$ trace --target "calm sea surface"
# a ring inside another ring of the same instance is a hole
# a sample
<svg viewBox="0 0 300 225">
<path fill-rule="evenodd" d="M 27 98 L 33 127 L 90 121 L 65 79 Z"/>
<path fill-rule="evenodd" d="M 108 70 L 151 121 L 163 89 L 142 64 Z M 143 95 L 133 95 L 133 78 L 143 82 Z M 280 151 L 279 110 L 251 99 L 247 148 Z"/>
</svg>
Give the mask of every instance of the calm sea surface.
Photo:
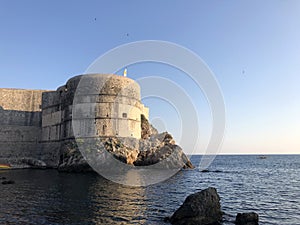
<svg viewBox="0 0 300 225">
<path fill-rule="evenodd" d="M 188 195 L 195 192 L 211 186 L 216 187 L 221 198 L 222 209 L 227 214 L 226 219 L 230 221 L 234 219 L 236 213 L 252 211 L 259 213 L 261 224 L 300 225 L 300 155 L 289 155 L 281 156 L 273 155 L 263 159 L 258 159 L 258 156 L 218 156 L 209 169 L 212 172 L 202 173 L 198 169 L 182 171 L 166 181 L 152 186 L 135 188 L 120 185 L 108 181 L 96 174 L 77 174 L 59 173 L 54 170 L 20 170 L 0 171 L 0 177 L 4 176 L 17 182 L 11 185 L 0 185 L 0 224 L 165 224 L 163 218 L 172 214 L 180 205 Z M 195 165 L 199 164 L 200 156 L 193 156 L 192 160 Z M 233 224 L 228 221 L 223 224 Z"/>
</svg>

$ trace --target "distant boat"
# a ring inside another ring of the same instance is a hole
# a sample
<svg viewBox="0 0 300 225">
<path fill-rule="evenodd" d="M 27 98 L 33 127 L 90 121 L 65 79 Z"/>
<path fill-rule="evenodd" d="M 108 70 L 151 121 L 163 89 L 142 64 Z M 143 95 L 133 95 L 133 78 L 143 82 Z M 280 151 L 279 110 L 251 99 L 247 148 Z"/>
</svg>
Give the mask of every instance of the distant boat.
<svg viewBox="0 0 300 225">
<path fill-rule="evenodd" d="M 12 167 L 8 164 L 0 164 L 0 169 L 9 169 Z"/>
<path fill-rule="evenodd" d="M 257 158 L 262 159 L 266 159 L 268 157 L 266 156 L 260 156 Z"/>
</svg>

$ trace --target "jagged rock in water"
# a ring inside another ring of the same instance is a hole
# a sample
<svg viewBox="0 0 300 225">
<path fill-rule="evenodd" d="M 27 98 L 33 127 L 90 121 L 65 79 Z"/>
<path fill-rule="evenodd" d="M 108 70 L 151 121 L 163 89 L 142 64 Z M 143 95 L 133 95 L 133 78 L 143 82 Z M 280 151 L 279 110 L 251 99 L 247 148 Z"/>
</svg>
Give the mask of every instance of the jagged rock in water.
<svg viewBox="0 0 300 225">
<path fill-rule="evenodd" d="M 236 222 L 234 222 L 238 225 L 258 225 L 259 219 L 259 215 L 257 213 L 253 212 L 249 213 L 238 213 L 236 217 Z"/>
<path fill-rule="evenodd" d="M 78 149 L 74 139 L 64 144 L 63 149 L 62 147 L 63 150 L 60 156 L 60 162 L 58 166 L 58 170 L 60 171 L 67 172 L 78 172 L 93 171 L 92 169 L 83 157 L 79 150 Z"/>
<path fill-rule="evenodd" d="M 155 168 L 160 169 L 169 169 L 194 168 L 193 166 L 182 150 L 175 142 L 172 136 L 168 132 L 157 134 L 153 134 L 146 139 L 125 138 L 111 137 L 98 139 L 99 143 L 95 141 L 85 145 L 84 149 L 91 149 L 89 154 L 95 154 L 92 158 L 96 158 L 101 152 L 106 151 L 114 156 L 113 157 L 126 164 L 137 166 L 145 166 L 157 164 Z M 61 156 L 61 161 L 58 168 L 62 171 L 78 171 L 91 170 L 79 151 L 74 141 L 67 143 Z M 105 168 L 104 157 L 101 163 Z M 77 164 L 79 168 L 75 168 Z"/>
<path fill-rule="evenodd" d="M 82 156 L 78 157 L 79 158 L 71 156 L 70 156 L 67 161 L 62 162 L 58 167 L 59 172 L 60 171 L 67 172 L 82 172 L 93 171 L 93 170 L 85 160 Z"/>
<path fill-rule="evenodd" d="M 76 160 L 71 157 L 69 161 L 70 162 L 64 162 L 59 165 L 58 170 L 62 172 L 84 172 L 93 171 L 93 170 L 85 160 L 83 162 L 79 161 Z"/>
<path fill-rule="evenodd" d="M 32 168 L 46 168 L 46 163 L 40 160 L 32 158 L 24 158 L 20 161 L 23 163 L 28 165 Z"/>
<path fill-rule="evenodd" d="M 4 185 L 9 184 L 14 184 L 16 182 L 12 180 L 4 180 L 6 181 L 2 181 L 3 186 Z"/>
<path fill-rule="evenodd" d="M 148 121 L 144 115 L 141 115 L 141 139 L 126 137 L 116 137 L 98 138 L 86 140 L 81 139 L 82 143 L 79 143 L 74 140 L 66 141 L 61 148 L 60 159 L 58 167 L 59 171 L 74 171 L 79 172 L 87 170 L 92 170 L 82 155 L 78 148 L 85 151 L 84 156 L 94 161 L 99 167 L 99 165 L 104 168 L 110 168 L 111 165 L 107 165 L 106 160 L 108 156 L 107 154 L 101 154 L 105 151 L 121 162 L 135 166 L 144 166 L 155 165 L 154 168 L 161 169 L 170 169 L 195 168 L 179 146 L 175 144 L 175 141 L 171 135 L 167 132 L 159 133 Z"/>
<path fill-rule="evenodd" d="M 173 225 L 205 225 L 220 224 L 222 220 L 222 213 L 220 203 L 220 198 L 215 188 L 210 187 L 194 194 L 189 195 L 179 209 L 176 210 L 169 220 Z"/>
<path fill-rule="evenodd" d="M 41 169 L 46 168 L 46 163 L 38 159 L 33 158 L 29 157 L 20 157 L 22 158 L 17 157 L 15 158 L 3 158 L 0 160 L 2 161 L 6 164 L 8 164 L 13 168 L 37 168 Z"/>
<path fill-rule="evenodd" d="M 165 169 L 176 168 L 194 168 L 189 160 L 178 145 L 176 145 L 174 139 L 169 133 L 165 132 L 164 133 L 156 134 L 151 135 L 149 139 L 141 139 L 140 141 L 139 150 L 140 152 L 137 159 L 134 163 L 134 165 L 139 166 L 146 166 L 156 164 L 162 162 L 159 166 L 160 169 L 167 168 Z"/>
</svg>

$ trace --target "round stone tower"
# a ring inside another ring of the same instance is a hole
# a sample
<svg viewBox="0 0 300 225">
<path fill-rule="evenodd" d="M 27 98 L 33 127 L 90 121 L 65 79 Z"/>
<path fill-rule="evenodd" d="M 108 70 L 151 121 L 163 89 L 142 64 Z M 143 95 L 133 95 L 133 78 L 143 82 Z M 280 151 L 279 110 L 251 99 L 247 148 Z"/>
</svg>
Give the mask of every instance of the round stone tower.
<svg viewBox="0 0 300 225">
<path fill-rule="evenodd" d="M 122 76 L 107 74 L 90 74 L 81 77 L 79 82 L 76 87 L 76 91 L 74 96 L 72 112 L 73 116 L 72 120 L 73 124 L 73 129 L 75 137 L 93 137 L 97 136 L 104 137 L 108 136 L 141 138 L 141 116 L 143 113 L 148 119 L 148 109 L 141 103 L 140 96 L 140 86 L 133 80 Z M 72 78 L 67 84 L 67 87 L 72 82 Z"/>
<path fill-rule="evenodd" d="M 58 162 L 61 149 L 67 143 L 75 138 L 119 137 L 129 137 L 138 139 L 141 138 L 141 115 L 144 115 L 148 120 L 148 108 L 141 103 L 140 88 L 138 84 L 133 80 L 127 77 L 110 74 L 89 74 L 87 75 L 80 75 L 69 79 L 65 85 L 60 87 L 55 91 L 43 93 L 42 100 L 42 134 L 41 143 L 44 161 L 49 165 L 55 166 Z"/>
<path fill-rule="evenodd" d="M 59 87 L 56 91 L 43 93 L 42 106 L 42 143 L 54 151 L 48 150 L 45 152 L 52 152 L 56 155 L 54 150 L 60 142 L 77 137 L 124 137 L 141 138 L 141 114 L 148 118 L 148 108 L 141 103 L 140 88 L 138 84 L 133 80 L 127 77 L 110 74 L 90 74 L 88 75 L 80 75 L 72 78 L 67 81 L 66 85 Z"/>
</svg>

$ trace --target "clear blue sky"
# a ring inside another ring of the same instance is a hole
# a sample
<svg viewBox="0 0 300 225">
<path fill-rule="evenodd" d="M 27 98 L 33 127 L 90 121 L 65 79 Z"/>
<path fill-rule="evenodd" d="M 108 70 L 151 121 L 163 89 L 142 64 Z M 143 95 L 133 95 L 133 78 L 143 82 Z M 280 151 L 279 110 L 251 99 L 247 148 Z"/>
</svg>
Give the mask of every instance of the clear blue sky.
<svg viewBox="0 0 300 225">
<path fill-rule="evenodd" d="M 55 89 L 72 76 L 83 73 L 96 58 L 112 48 L 129 42 L 149 39 L 169 41 L 187 47 L 199 55 L 213 71 L 222 89 L 226 105 L 227 117 L 227 129 L 221 153 L 255 153 L 259 154 L 272 153 L 300 153 L 300 29 L 300 1 L 253 1 L 188 1 L 160 0 L 142 1 L 138 0 L 118 1 L 27 1 L 0 0 L 0 87 L 6 87 L 36 89 Z M 203 122 L 199 148 L 201 153 L 209 136 L 210 124 L 209 109 L 205 106 L 202 94 L 197 100 L 197 94 L 186 84 L 182 86 L 190 92 Z M 152 73 L 172 78 L 178 72 L 155 65 L 148 64 L 130 67 L 128 73 L 135 74 L 135 80 L 140 75 L 149 75 L 150 67 Z M 181 135 L 176 121 L 171 122 L 165 118 L 165 125 L 176 137 Z M 151 118 L 159 117 L 159 109 L 151 108 L 162 104 L 148 101 L 153 113 Z M 168 110 L 168 106 L 161 106 L 157 108 Z M 162 117 L 166 112 L 160 112 Z"/>
</svg>

